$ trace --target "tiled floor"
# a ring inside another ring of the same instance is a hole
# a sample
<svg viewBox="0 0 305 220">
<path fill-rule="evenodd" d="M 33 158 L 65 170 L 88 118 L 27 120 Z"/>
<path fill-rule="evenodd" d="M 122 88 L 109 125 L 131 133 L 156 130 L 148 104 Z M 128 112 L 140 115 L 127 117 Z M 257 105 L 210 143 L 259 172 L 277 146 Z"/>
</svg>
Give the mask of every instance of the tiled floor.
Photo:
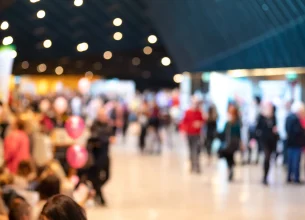
<svg viewBox="0 0 305 220">
<path fill-rule="evenodd" d="M 92 208 L 88 210 L 88 216 L 90 220 L 96 219 L 107 220 L 177 220 L 230 219 L 234 220 L 245 219 L 286 219 L 297 220 L 305 219 L 305 186 L 286 185 L 283 167 L 273 165 L 270 177 L 270 187 L 261 186 L 261 166 L 236 166 L 236 180 L 230 184 L 226 181 L 226 164 L 222 161 L 215 160 L 211 166 L 207 166 L 206 158 L 202 158 L 203 173 L 199 176 L 189 174 L 186 147 L 182 139 L 176 137 L 175 141 L 176 145 L 172 151 L 166 149 L 161 156 L 155 156 L 139 155 L 136 150 L 135 144 L 119 145 L 112 148 L 112 179 L 105 188 L 108 204 L 108 208 Z M 133 139 L 129 143 L 135 143 Z"/>
</svg>

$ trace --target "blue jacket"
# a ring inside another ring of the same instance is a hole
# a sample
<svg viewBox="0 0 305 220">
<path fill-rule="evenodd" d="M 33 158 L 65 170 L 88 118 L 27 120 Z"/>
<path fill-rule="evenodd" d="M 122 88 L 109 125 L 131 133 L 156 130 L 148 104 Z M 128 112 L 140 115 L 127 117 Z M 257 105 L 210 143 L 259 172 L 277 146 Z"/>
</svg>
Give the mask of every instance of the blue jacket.
<svg viewBox="0 0 305 220">
<path fill-rule="evenodd" d="M 291 148 L 292 147 L 300 147 L 298 148 L 305 146 L 305 131 L 302 126 L 299 119 L 296 114 L 291 114 L 287 117 L 286 121 L 286 125 L 285 126 L 287 134 L 287 147 Z"/>
</svg>

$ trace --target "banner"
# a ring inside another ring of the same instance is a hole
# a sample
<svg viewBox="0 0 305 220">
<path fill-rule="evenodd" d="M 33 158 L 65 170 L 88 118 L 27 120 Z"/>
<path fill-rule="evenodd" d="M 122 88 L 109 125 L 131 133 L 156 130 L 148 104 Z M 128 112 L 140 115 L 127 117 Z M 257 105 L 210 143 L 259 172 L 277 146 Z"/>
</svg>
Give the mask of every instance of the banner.
<svg viewBox="0 0 305 220">
<path fill-rule="evenodd" d="M 1 46 L 0 49 L 0 101 L 4 102 L 5 103 L 8 101 L 9 93 L 10 78 L 12 71 L 13 63 L 14 59 L 13 57 L 13 53 L 15 50 L 14 46 Z"/>
</svg>

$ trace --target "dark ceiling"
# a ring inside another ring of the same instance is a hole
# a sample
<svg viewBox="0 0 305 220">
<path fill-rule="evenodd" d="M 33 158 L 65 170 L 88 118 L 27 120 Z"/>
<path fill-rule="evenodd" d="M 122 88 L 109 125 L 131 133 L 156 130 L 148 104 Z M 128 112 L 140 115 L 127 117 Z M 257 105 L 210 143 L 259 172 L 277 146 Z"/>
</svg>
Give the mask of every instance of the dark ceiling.
<svg viewBox="0 0 305 220">
<path fill-rule="evenodd" d="M 17 61 L 15 65 L 15 73 L 22 74 L 36 71 L 36 64 L 49 61 L 52 68 L 48 68 L 47 72 L 53 74 L 55 65 L 64 65 L 66 74 L 83 73 L 89 70 L 107 77 L 130 78 L 138 80 L 138 85 L 143 87 L 153 84 L 157 86 L 171 85 L 173 73 L 187 71 L 199 71 L 290 66 L 305 66 L 305 60 L 303 54 L 305 50 L 305 1 L 301 0 L 84 0 L 83 6 L 75 7 L 72 0 L 42 0 L 34 4 L 27 0 L 15 0 L 17 1 L 0 15 L 0 20 L 9 20 L 10 28 L 6 31 L 0 31 L 0 37 L 13 36 L 18 52 Z M 148 45 L 147 38 L 151 33 L 157 35 L 159 40 L 157 44 L 151 45 L 154 50 L 153 54 L 148 56 L 143 54 L 143 48 Z M 86 52 L 80 53 L 76 51 L 77 43 L 86 42 L 90 45 Z M 172 65 L 165 67 L 161 65 L 160 60 L 165 56 L 169 56 L 172 60 Z M 28 60 L 35 65 L 26 70 L 21 69 L 20 62 L 24 60 Z M 113 59 L 106 61 L 101 56 L 107 50 L 111 50 L 114 54 Z M 46 39 L 51 39 L 54 45 L 49 49 L 42 48 L 42 42 Z M 123 18 L 123 25 L 119 27 L 113 26 L 112 22 L 115 17 Z M 113 34 L 117 31 L 122 32 L 124 37 L 121 41 L 113 41 Z M 42 9 L 46 11 L 46 17 L 42 19 L 37 19 L 36 12 Z M 142 60 L 139 66 L 132 65 L 131 61 L 134 57 L 138 57 Z M 94 70 L 92 63 L 101 62 L 103 67 L 101 70 Z"/>
<path fill-rule="evenodd" d="M 84 4 L 80 7 L 76 7 L 73 0 L 41 0 L 35 3 L 31 3 L 30 0 L 16 0 L 16 2 L 10 7 L 0 14 L 0 21 L 7 20 L 10 25 L 9 29 L 5 31 L 0 31 L 0 40 L 7 36 L 12 36 L 17 49 L 18 55 L 16 59 L 14 71 L 15 74 L 39 74 L 36 68 L 39 63 L 46 63 L 49 69 L 43 74 L 54 74 L 54 70 L 57 65 L 63 66 L 65 70 L 65 74 L 73 74 L 77 73 L 82 74 L 88 70 L 106 77 L 129 78 L 139 80 L 140 86 L 147 83 L 144 82 L 150 79 L 150 86 L 154 83 L 164 86 L 168 85 L 173 87 L 172 78 L 173 74 L 178 73 L 173 64 L 168 67 L 164 67 L 160 62 L 167 54 L 160 40 L 155 44 L 150 45 L 147 39 L 150 34 L 158 35 L 157 34 L 146 14 L 146 7 L 141 0 L 84 0 Z M 90 48 L 86 51 L 80 54 L 76 49 L 77 45 L 83 42 L 87 42 Z M 102 58 L 105 51 L 113 51 L 113 57 L 110 61 Z M 151 55 L 144 55 L 143 48 L 148 45 L 152 47 L 154 51 Z M 123 39 L 119 41 L 113 40 L 113 34 L 120 31 L 123 35 Z M 47 39 L 52 40 L 52 47 L 48 49 L 43 47 L 43 41 Z M 121 26 L 117 27 L 113 25 L 113 20 L 118 17 L 124 21 Z M 30 68 L 26 70 L 21 69 L 21 62 L 27 60 L 30 64 Z M 38 19 L 36 15 L 39 10 L 44 10 L 47 15 L 42 19 Z M 137 66 L 132 65 L 132 59 L 138 56 L 141 60 L 141 64 Z M 95 69 L 93 64 L 99 62 L 102 64 L 102 70 Z"/>
</svg>

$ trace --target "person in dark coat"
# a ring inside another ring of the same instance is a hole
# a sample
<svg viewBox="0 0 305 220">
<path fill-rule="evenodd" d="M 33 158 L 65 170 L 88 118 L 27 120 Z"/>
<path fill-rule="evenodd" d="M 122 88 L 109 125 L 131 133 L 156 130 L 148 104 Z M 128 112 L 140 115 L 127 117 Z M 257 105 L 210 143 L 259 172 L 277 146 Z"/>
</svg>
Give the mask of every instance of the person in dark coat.
<svg viewBox="0 0 305 220">
<path fill-rule="evenodd" d="M 287 135 L 288 167 L 288 171 L 287 182 L 289 183 L 293 182 L 297 183 L 301 183 L 300 178 L 300 164 L 301 160 L 302 148 L 305 144 L 304 140 L 305 132 L 301 124 L 300 119 L 300 118 L 304 118 L 305 114 L 305 108 L 303 103 L 295 103 L 292 107 L 292 113 L 287 117 L 286 122 L 286 126 L 285 124 Z"/>
<path fill-rule="evenodd" d="M 209 160 L 209 163 L 211 163 L 212 155 L 212 144 L 217 135 L 217 119 L 218 117 L 215 105 L 211 105 L 208 110 L 208 118 L 206 124 L 206 136 L 205 145 L 207 152 Z"/>
<path fill-rule="evenodd" d="M 88 174 L 88 178 L 91 182 L 96 192 L 96 201 L 102 205 L 107 205 L 103 195 L 101 187 L 109 180 L 110 174 L 110 165 L 109 150 L 109 146 L 114 140 L 114 130 L 110 124 L 109 119 L 104 109 L 100 109 L 98 113 L 98 117 L 94 122 L 91 128 L 91 135 L 88 141 L 88 145 L 90 145 L 89 149 L 91 149 L 93 158 L 93 165 L 89 169 Z"/>
<path fill-rule="evenodd" d="M 270 166 L 270 162 L 272 154 L 277 151 L 276 150 L 277 142 L 279 138 L 276 125 L 276 119 L 274 113 L 274 108 L 271 102 L 265 102 L 264 104 L 263 102 L 262 114 L 259 115 L 258 119 L 257 128 L 256 128 L 260 143 L 264 151 L 265 156 L 264 165 L 263 164 L 264 170 L 263 183 L 264 185 L 268 185 L 268 177 Z"/>
</svg>

